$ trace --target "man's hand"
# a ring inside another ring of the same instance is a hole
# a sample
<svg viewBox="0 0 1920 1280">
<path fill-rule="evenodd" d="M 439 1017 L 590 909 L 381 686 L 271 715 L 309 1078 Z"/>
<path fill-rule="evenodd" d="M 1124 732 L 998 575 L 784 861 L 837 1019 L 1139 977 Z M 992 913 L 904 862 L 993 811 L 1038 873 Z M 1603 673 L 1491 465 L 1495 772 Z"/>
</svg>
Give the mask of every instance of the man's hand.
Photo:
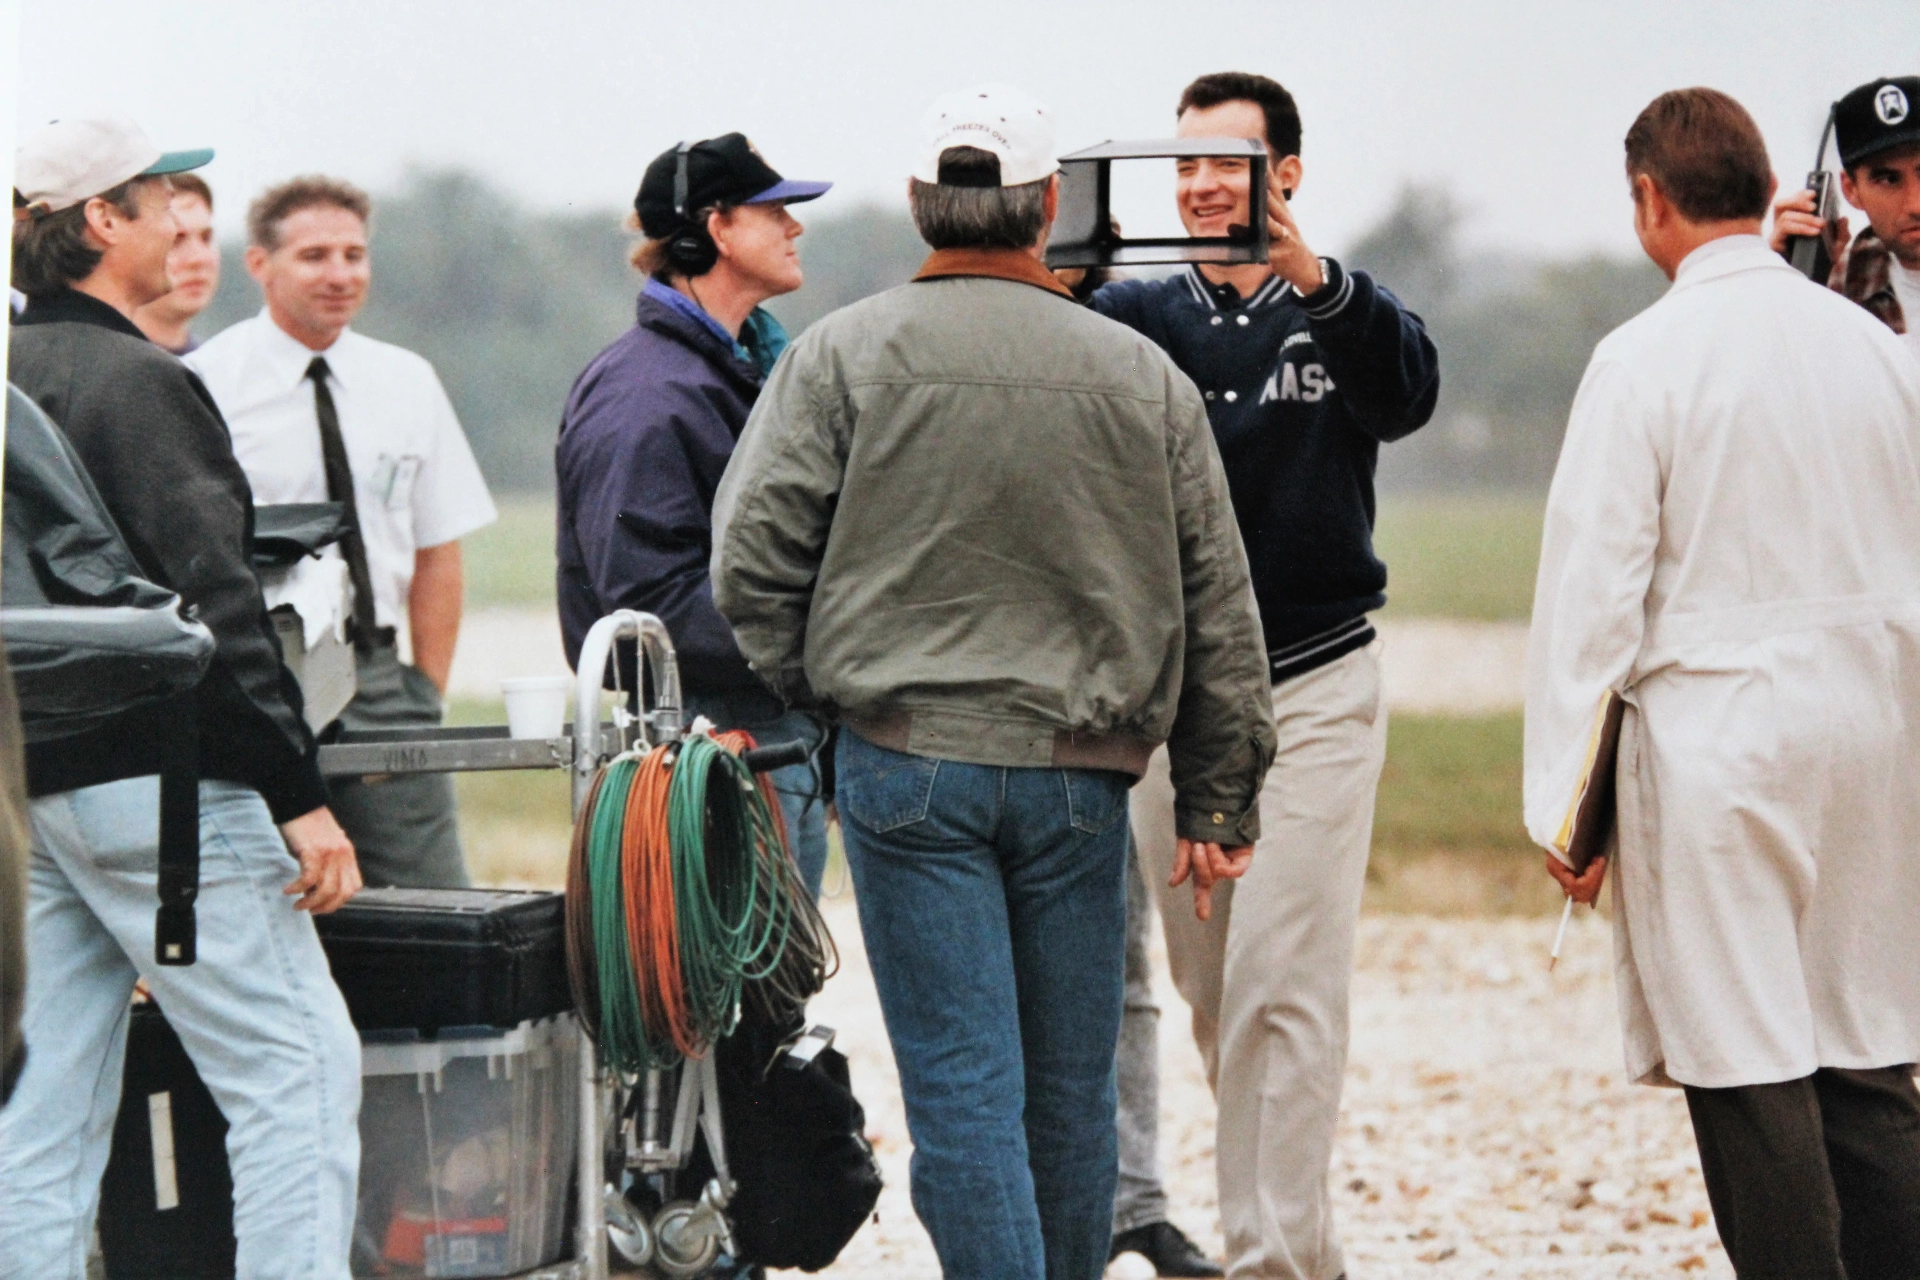
<svg viewBox="0 0 1920 1280">
<path fill-rule="evenodd" d="M 1300 295 L 1308 295 L 1322 288 L 1326 282 L 1325 270 L 1318 257 L 1306 244 L 1292 216 L 1277 173 L 1270 173 L 1268 194 L 1269 264 L 1274 274 L 1291 283 Z"/>
<path fill-rule="evenodd" d="M 1785 254 L 1789 237 L 1827 235 L 1829 255 L 1838 263 L 1851 239 L 1846 216 L 1835 217 L 1830 227 L 1816 216 L 1813 192 L 1803 188 L 1780 195 L 1773 207 L 1773 227 L 1770 243 L 1775 252 Z"/>
<path fill-rule="evenodd" d="M 1607 859 L 1603 856 L 1594 858 L 1585 872 L 1577 876 L 1568 866 L 1549 853 L 1546 857 L 1547 870 L 1566 895 L 1579 904 L 1591 906 L 1595 904 L 1603 882 L 1607 866 Z"/>
<path fill-rule="evenodd" d="M 1052 270 L 1054 277 L 1061 285 L 1069 290 L 1077 290 L 1085 279 L 1087 272 L 1087 268 L 1061 268 Z"/>
<path fill-rule="evenodd" d="M 1249 867 L 1253 851 L 1252 846 L 1226 849 L 1217 843 L 1178 839 L 1176 846 L 1176 859 L 1169 885 L 1178 886 L 1192 876 L 1196 915 L 1202 922 L 1210 919 L 1212 890 L 1217 881 L 1240 878 Z"/>
<path fill-rule="evenodd" d="M 283 892 L 301 895 L 295 904 L 296 908 L 318 914 L 330 913 L 346 903 L 359 891 L 363 884 L 352 844 L 327 807 L 320 807 L 279 827 L 289 849 L 300 863 L 302 874 Z"/>
</svg>

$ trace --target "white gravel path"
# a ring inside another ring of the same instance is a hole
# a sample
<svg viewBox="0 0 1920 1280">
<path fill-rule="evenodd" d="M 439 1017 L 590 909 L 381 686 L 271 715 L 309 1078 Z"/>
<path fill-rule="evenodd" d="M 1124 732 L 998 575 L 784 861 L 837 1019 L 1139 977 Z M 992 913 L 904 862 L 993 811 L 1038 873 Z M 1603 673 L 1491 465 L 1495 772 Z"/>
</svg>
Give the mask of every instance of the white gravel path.
<svg viewBox="0 0 1920 1280">
<path fill-rule="evenodd" d="M 1513 709 L 1521 705 L 1526 637 L 1525 624 L 1415 618 L 1381 620 L 1385 690 L 1389 708 L 1400 711 L 1477 714 Z M 492 700 L 499 698 L 500 681 L 509 676 L 567 674 L 556 613 L 547 610 L 493 608 L 470 611 L 464 621 L 451 677 L 451 692 L 458 697 Z"/>
<path fill-rule="evenodd" d="M 1553 921 L 1471 921 L 1372 916 L 1362 921 L 1354 994 L 1352 1052 L 1333 1175 L 1352 1280 L 1390 1278 L 1731 1276 L 1711 1226 L 1683 1102 L 1677 1092 L 1630 1086 L 1622 1078 L 1605 923 L 1579 920 L 1557 973 L 1543 971 Z M 894 1073 L 849 898 L 839 897 L 827 909 L 844 957 L 843 971 L 814 1003 L 814 1017 L 838 1028 L 887 1181 L 877 1217 L 824 1275 L 869 1280 L 931 1280 L 939 1274 L 929 1243 L 912 1212 L 906 1184 L 910 1147 Z M 1209 1249 L 1220 1248 L 1213 1185 L 1213 1105 L 1186 1029 L 1186 1013 L 1155 955 L 1162 1006 L 1163 1156 L 1175 1217 Z M 1146 1273 L 1123 1258 L 1108 1274 L 1129 1279 Z"/>
</svg>

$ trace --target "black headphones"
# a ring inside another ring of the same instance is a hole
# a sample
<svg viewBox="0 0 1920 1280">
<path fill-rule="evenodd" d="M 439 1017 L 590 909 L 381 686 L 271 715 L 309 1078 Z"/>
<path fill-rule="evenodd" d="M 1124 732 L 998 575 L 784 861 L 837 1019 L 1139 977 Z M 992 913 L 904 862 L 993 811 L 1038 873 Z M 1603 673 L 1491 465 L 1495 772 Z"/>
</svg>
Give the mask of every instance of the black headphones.
<svg viewBox="0 0 1920 1280">
<path fill-rule="evenodd" d="M 665 252 L 667 262 L 677 273 L 690 277 L 704 275 L 717 264 L 719 252 L 703 221 L 692 222 L 687 205 L 689 194 L 689 153 L 693 143 L 681 140 L 676 149 L 673 206 L 674 216 L 685 226 L 668 241 Z"/>
</svg>

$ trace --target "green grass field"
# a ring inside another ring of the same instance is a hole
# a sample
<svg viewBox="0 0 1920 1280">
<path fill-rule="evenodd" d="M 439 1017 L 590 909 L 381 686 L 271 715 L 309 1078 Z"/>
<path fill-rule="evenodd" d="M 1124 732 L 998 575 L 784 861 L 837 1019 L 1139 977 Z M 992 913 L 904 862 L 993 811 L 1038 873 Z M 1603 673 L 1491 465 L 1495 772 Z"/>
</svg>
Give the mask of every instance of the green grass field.
<svg viewBox="0 0 1920 1280">
<path fill-rule="evenodd" d="M 1541 535 L 1543 502 L 1532 495 L 1409 496 L 1389 495 L 1381 499 L 1376 530 L 1376 550 L 1389 567 L 1388 616 L 1432 616 L 1480 620 L 1523 620 L 1529 617 Z"/>
<path fill-rule="evenodd" d="M 1559 899 L 1520 827 L 1521 728 L 1518 713 L 1476 718 L 1400 715 L 1391 720 L 1387 762 L 1379 792 L 1366 902 L 1372 910 L 1471 915 L 1556 910 Z M 1528 613 L 1537 558 L 1542 503 L 1531 497 L 1390 495 L 1382 500 L 1376 543 L 1391 572 L 1389 617 L 1438 616 L 1480 620 L 1524 620 Z M 567 780 L 559 773 L 463 775 L 457 782 L 470 861 L 480 879 L 496 883 L 553 885 L 562 881 L 569 829 Z M 551 608 L 553 597 L 553 509 L 545 499 L 511 498 L 501 503 L 501 521 L 466 542 L 469 607 Z M 451 710 L 456 723 L 500 723 L 504 717 L 498 705 L 461 703 Z"/>
</svg>

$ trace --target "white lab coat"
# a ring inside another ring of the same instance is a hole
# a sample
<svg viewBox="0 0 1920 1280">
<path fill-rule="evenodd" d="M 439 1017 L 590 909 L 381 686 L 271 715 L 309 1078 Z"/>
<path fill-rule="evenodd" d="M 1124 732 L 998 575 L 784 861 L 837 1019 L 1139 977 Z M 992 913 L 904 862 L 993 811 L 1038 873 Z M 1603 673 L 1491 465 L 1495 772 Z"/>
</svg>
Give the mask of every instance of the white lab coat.
<svg viewBox="0 0 1920 1280">
<path fill-rule="evenodd" d="M 1889 329 L 1853 303 L 1798 276 L 1753 235 L 1716 239 L 1687 257 L 1669 294 L 1599 344 L 1579 390 L 1550 495 L 1528 655 L 1524 812 L 1531 837 L 1552 849 L 1579 784 L 1596 710 L 1610 687 L 1628 701 L 1617 770 L 1619 827 L 1613 865 L 1617 982 L 1630 1076 L 1646 1082 L 1722 1087 L 1802 1078 L 1821 1066 L 1867 1068 L 1920 1061 L 1920 369 Z"/>
</svg>

